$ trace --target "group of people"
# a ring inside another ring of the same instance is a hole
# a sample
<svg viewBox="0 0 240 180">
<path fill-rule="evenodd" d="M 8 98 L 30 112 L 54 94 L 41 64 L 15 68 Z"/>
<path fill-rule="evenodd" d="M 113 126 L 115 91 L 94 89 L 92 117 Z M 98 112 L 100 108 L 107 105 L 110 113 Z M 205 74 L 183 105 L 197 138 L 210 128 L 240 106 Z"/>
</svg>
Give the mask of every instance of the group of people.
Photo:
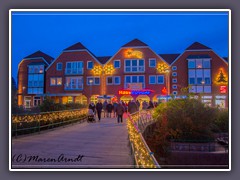
<svg viewBox="0 0 240 180">
<path fill-rule="evenodd" d="M 120 122 L 123 123 L 123 115 L 126 111 L 127 112 L 131 114 L 136 112 L 140 110 L 140 103 L 137 99 L 137 101 L 131 100 L 127 103 L 123 101 L 118 101 L 120 102 L 114 101 L 116 102 L 111 103 L 111 101 L 106 101 L 106 99 L 103 103 L 99 100 L 96 104 L 96 106 L 92 101 L 89 105 L 89 109 L 92 109 L 93 113 L 98 115 L 97 116 L 99 121 L 100 122 L 102 114 L 103 111 L 104 117 L 117 117 L 117 122 L 120 123 Z M 153 108 L 157 106 L 157 103 L 153 103 L 152 101 L 147 102 L 143 100 L 141 108 L 144 109 L 149 109 Z"/>
</svg>

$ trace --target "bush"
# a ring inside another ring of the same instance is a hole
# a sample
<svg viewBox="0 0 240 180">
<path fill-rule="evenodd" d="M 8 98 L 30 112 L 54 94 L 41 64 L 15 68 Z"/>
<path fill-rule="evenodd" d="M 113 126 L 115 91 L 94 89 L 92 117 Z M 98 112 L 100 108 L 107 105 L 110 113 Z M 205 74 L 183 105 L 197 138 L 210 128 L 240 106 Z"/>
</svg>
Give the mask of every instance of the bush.
<svg viewBox="0 0 240 180">
<path fill-rule="evenodd" d="M 217 117 L 214 122 L 215 127 L 218 127 L 214 130 L 216 130 L 217 128 L 218 132 L 228 132 L 229 128 L 229 111 L 226 109 L 218 109 L 218 113 Z"/>
<path fill-rule="evenodd" d="M 154 118 L 158 120 L 157 122 L 158 126 L 162 126 L 162 120 L 166 119 L 165 125 L 168 130 L 168 134 L 167 138 L 187 140 L 188 141 L 196 141 L 196 142 L 200 141 L 213 140 L 213 134 L 211 130 L 211 126 L 216 119 L 217 115 L 216 109 L 207 106 L 198 100 L 192 99 L 186 98 L 188 99 L 175 99 L 168 102 L 164 104 L 160 104 L 156 109 L 154 113 Z"/>
<path fill-rule="evenodd" d="M 87 106 L 79 103 L 66 103 L 68 104 L 55 103 L 51 98 L 47 97 L 40 106 L 40 108 L 41 112 L 58 111 L 66 110 L 77 109 L 85 108 Z"/>
</svg>

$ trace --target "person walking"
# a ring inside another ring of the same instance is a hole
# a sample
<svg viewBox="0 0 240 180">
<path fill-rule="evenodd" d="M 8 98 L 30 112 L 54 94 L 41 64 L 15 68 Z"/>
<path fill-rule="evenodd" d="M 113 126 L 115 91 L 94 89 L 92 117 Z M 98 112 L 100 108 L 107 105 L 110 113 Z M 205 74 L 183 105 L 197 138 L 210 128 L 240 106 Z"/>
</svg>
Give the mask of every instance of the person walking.
<svg viewBox="0 0 240 180">
<path fill-rule="evenodd" d="M 130 103 L 129 101 L 128 107 L 128 111 L 131 115 L 132 114 L 138 111 L 138 107 L 135 101 L 133 99 Z"/>
<path fill-rule="evenodd" d="M 112 116 L 117 117 L 117 112 L 116 114 L 118 103 L 115 101 L 113 104 L 113 111 L 114 115 Z"/>
<path fill-rule="evenodd" d="M 99 100 L 97 104 L 96 105 L 96 109 L 99 122 L 100 122 L 101 118 L 102 108 L 103 110 L 103 105 L 100 100 Z"/>
<path fill-rule="evenodd" d="M 110 101 L 109 102 L 106 107 L 107 111 L 107 117 L 110 117 L 111 119 L 111 115 L 113 108 L 113 106 Z"/>
<path fill-rule="evenodd" d="M 147 109 L 151 109 L 154 108 L 154 105 L 152 101 L 149 101 L 149 105 Z"/>
<path fill-rule="evenodd" d="M 103 104 L 104 117 L 108 116 L 107 115 L 107 104 L 108 104 L 106 100 L 105 100 Z"/>
<path fill-rule="evenodd" d="M 90 103 L 88 108 L 91 109 L 92 109 L 93 113 L 95 114 L 96 107 L 94 103 L 92 102 Z"/>
<path fill-rule="evenodd" d="M 123 123 L 123 115 L 125 111 L 125 109 L 121 101 L 120 102 L 117 106 L 116 110 L 117 118 L 118 123 L 121 123 L 119 122 Z"/>
<path fill-rule="evenodd" d="M 148 103 L 144 100 L 142 103 L 142 109 L 147 109 L 148 107 Z"/>
<path fill-rule="evenodd" d="M 136 102 L 138 110 L 139 112 L 140 108 L 140 102 L 137 100 Z"/>
</svg>

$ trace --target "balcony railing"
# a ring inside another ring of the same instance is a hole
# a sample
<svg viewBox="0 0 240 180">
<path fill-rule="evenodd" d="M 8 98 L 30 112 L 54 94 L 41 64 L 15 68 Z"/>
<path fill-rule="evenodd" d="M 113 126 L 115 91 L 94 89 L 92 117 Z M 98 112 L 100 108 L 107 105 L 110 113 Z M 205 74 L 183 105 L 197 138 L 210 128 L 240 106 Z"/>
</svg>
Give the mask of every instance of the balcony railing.
<svg viewBox="0 0 240 180">
<path fill-rule="evenodd" d="M 65 70 L 65 74 L 68 75 L 79 75 L 83 74 L 83 68 L 81 69 L 67 69 L 67 67 Z"/>
<path fill-rule="evenodd" d="M 83 90 L 83 84 L 81 83 L 77 83 L 79 84 L 65 84 L 64 87 L 65 90 Z"/>
</svg>

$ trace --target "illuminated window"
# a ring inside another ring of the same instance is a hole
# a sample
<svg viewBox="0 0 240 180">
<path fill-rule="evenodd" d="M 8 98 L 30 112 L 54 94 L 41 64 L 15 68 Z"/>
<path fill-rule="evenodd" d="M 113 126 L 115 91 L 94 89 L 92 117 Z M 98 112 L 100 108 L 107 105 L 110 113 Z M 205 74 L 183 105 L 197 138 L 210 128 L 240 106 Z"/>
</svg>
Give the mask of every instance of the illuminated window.
<svg viewBox="0 0 240 180">
<path fill-rule="evenodd" d="M 149 67 L 151 67 L 155 68 L 156 66 L 156 59 L 154 58 L 150 59 L 149 60 Z"/>
<path fill-rule="evenodd" d="M 57 86 L 55 85 L 59 86 L 62 85 L 62 78 L 55 77 L 51 77 L 53 78 L 50 78 L 50 85 L 53 86 Z"/>
<path fill-rule="evenodd" d="M 57 64 L 57 70 L 60 71 L 62 70 L 62 63 L 60 62 L 58 63 Z"/>
<path fill-rule="evenodd" d="M 120 85 L 121 83 L 121 81 L 120 76 L 110 76 L 108 77 L 107 78 L 107 85 Z"/>
<path fill-rule="evenodd" d="M 114 68 L 120 68 L 120 60 L 114 60 Z"/>
<path fill-rule="evenodd" d="M 87 85 L 100 85 L 100 77 L 87 77 Z"/>
<path fill-rule="evenodd" d="M 87 69 L 93 69 L 93 62 L 92 61 L 88 61 L 87 64 Z"/>
<path fill-rule="evenodd" d="M 28 73 L 31 74 L 43 74 L 44 72 L 44 65 L 28 65 Z"/>
<path fill-rule="evenodd" d="M 73 97 L 72 96 L 68 96 L 68 103 L 73 103 Z"/>
</svg>

